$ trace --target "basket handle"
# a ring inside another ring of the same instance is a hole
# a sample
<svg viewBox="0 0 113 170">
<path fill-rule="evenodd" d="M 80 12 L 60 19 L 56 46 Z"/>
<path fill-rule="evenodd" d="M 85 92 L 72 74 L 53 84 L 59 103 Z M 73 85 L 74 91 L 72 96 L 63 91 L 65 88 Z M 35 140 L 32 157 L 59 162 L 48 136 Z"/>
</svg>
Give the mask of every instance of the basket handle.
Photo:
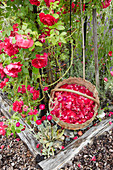
<svg viewBox="0 0 113 170">
<path fill-rule="evenodd" d="M 99 101 L 92 97 L 80 92 L 74 90 L 68 89 L 63 89 L 61 88 L 59 89 L 55 88 L 57 89 L 52 89 L 51 92 L 56 91 L 62 91 L 71 92 L 82 96 L 92 100 L 93 101 L 99 105 Z"/>
</svg>

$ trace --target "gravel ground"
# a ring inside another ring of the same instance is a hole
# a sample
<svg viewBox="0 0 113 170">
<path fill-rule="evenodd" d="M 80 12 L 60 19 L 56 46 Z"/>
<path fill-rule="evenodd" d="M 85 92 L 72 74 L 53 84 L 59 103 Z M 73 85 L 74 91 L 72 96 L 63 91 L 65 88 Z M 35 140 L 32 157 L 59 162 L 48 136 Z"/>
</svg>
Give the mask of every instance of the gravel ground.
<svg viewBox="0 0 113 170">
<path fill-rule="evenodd" d="M 108 132 L 106 132 L 102 135 L 94 139 L 93 144 L 89 145 L 88 145 L 76 156 L 67 164 L 66 163 L 65 167 L 61 168 L 61 170 L 77 170 L 81 169 L 86 170 L 112 170 L 113 168 L 113 129 Z"/>
<path fill-rule="evenodd" d="M 92 145 L 88 145 L 76 156 L 67 164 L 66 163 L 65 167 L 61 168 L 61 170 L 77 170 L 81 169 L 86 170 L 112 170 L 113 168 L 113 129 L 108 132 L 106 132 L 102 135 L 97 138 L 95 138 L 93 143 Z M 8 138 L 1 136 L 0 139 L 0 169 L 3 170 L 36 170 L 36 161 L 33 157 L 25 144 L 17 137 L 16 139 L 12 136 L 11 136 Z M 4 121 L 5 118 L 0 115 L 0 121 Z"/>
</svg>

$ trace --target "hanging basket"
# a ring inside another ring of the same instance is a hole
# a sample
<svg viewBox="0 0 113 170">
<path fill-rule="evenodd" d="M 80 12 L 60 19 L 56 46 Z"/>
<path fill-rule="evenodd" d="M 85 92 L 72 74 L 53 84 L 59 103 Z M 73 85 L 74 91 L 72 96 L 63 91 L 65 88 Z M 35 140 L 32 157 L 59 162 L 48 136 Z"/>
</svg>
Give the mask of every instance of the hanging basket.
<svg viewBox="0 0 113 170">
<path fill-rule="evenodd" d="M 52 115 L 53 119 L 57 124 L 66 129 L 73 130 L 81 129 L 89 125 L 94 119 L 97 113 L 99 106 L 99 100 L 98 93 L 95 86 L 90 83 L 90 82 L 83 79 L 81 78 L 71 77 L 67 79 L 65 79 L 61 82 L 59 82 L 51 92 L 50 97 L 51 97 L 49 101 L 49 109 L 51 113 L 52 102 L 54 98 L 55 92 L 58 91 L 63 91 L 67 90 L 67 92 L 70 92 L 71 89 L 66 89 L 58 88 L 62 86 L 62 85 L 69 84 L 74 84 L 82 86 L 85 86 L 89 91 L 93 93 L 93 97 L 87 95 L 83 93 L 79 93 L 79 95 L 83 96 L 92 100 L 95 102 L 94 113 L 92 118 L 88 120 L 84 123 L 81 124 L 77 123 L 75 124 L 69 123 L 62 121 L 54 115 Z M 73 91 L 73 93 L 78 94 L 78 91 Z"/>
</svg>

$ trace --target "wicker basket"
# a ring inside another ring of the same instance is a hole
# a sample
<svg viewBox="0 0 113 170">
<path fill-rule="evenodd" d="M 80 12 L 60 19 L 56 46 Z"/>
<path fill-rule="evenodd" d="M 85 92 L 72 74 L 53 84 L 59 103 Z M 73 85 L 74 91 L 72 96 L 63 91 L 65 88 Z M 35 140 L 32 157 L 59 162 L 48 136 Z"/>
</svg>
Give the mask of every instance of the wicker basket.
<svg viewBox="0 0 113 170">
<path fill-rule="evenodd" d="M 75 84 L 79 85 L 84 86 L 90 91 L 92 92 L 94 97 L 95 97 L 95 99 L 91 97 L 81 93 L 81 95 L 88 98 L 88 97 L 95 102 L 94 113 L 93 117 L 85 122 L 86 123 L 78 124 L 73 124 L 67 123 L 63 121 L 59 120 L 59 118 L 58 118 L 54 115 L 52 115 L 53 119 L 57 124 L 66 129 L 73 130 L 81 129 L 89 125 L 94 119 L 97 113 L 97 111 L 99 107 L 99 100 L 98 93 L 95 86 L 90 83 L 90 82 L 83 79 L 81 78 L 71 77 L 67 79 L 66 79 L 61 82 L 59 82 L 51 92 L 51 99 L 49 101 L 49 108 L 51 108 L 51 102 L 54 97 L 55 91 L 60 91 L 62 90 L 63 92 L 63 89 L 60 89 L 59 87 L 65 84 Z M 74 91 L 74 93 L 78 94 L 77 91 Z"/>
</svg>

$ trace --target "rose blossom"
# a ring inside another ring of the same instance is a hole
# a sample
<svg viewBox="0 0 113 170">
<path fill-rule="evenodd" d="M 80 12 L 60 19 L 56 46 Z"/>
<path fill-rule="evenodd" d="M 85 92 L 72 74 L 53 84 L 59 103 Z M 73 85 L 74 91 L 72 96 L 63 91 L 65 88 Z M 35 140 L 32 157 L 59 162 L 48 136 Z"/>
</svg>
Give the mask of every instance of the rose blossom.
<svg viewBox="0 0 113 170">
<path fill-rule="evenodd" d="M 5 38 L 4 43 L 5 41 L 4 46 L 4 52 L 10 56 L 11 57 L 13 55 L 17 54 L 19 52 L 18 47 L 17 45 L 12 43 L 12 38 L 10 35 L 9 38 Z"/>
<path fill-rule="evenodd" d="M 47 7 L 50 7 L 50 3 L 52 2 L 59 1 L 60 3 L 60 0 L 44 0 L 46 4 Z"/>
<path fill-rule="evenodd" d="M 39 40 L 41 43 L 45 43 L 45 34 L 41 34 L 40 36 L 39 34 Z"/>
<path fill-rule="evenodd" d="M 43 56 L 41 56 L 38 54 L 36 54 L 36 58 L 32 60 L 32 65 L 36 68 L 42 68 L 46 66 L 47 64 L 47 57 L 48 57 L 47 53 L 44 53 Z"/>
<path fill-rule="evenodd" d="M 33 98 L 31 99 L 36 100 L 39 98 L 39 90 L 34 90 L 33 93 Z"/>
<path fill-rule="evenodd" d="M 50 14 L 46 14 L 46 16 L 44 13 L 40 13 L 39 15 L 40 19 L 41 22 L 45 25 L 51 26 L 55 24 L 56 22 L 57 24 L 57 19 L 56 19 L 52 16 Z"/>
<path fill-rule="evenodd" d="M 2 81 L 0 84 L 0 87 L 2 90 L 5 85 L 6 87 L 6 82 Z"/>
<path fill-rule="evenodd" d="M 111 0 L 105 0 L 104 2 L 100 2 L 102 3 L 102 7 L 103 9 L 109 7 L 111 2 Z"/>
<path fill-rule="evenodd" d="M 22 112 L 23 101 L 18 102 L 20 101 L 15 101 L 13 104 L 13 110 L 20 113 Z"/>
<path fill-rule="evenodd" d="M 4 53 L 2 51 L 2 50 L 4 47 L 4 41 L 3 43 L 0 39 L 0 54 Z"/>
<path fill-rule="evenodd" d="M 14 62 L 16 63 L 12 63 L 6 66 L 4 69 L 5 74 L 7 74 L 9 76 L 14 77 L 12 78 L 18 77 L 18 72 L 21 72 L 22 68 L 21 70 L 21 66 L 24 65 L 19 63 L 21 62 Z"/>
<path fill-rule="evenodd" d="M 40 6 L 38 5 L 40 5 L 40 1 L 36 0 L 29 0 L 32 5 Z"/>
<path fill-rule="evenodd" d="M 4 78 L 5 76 L 4 70 L 2 69 L 4 69 L 2 65 L 2 63 L 0 63 L 0 70 L 1 78 Z"/>
<path fill-rule="evenodd" d="M 34 41 L 27 36 L 25 35 L 16 34 L 15 38 L 16 40 L 16 44 L 18 47 L 26 49 L 32 47 L 34 43 Z"/>
<path fill-rule="evenodd" d="M 22 93 L 23 94 L 23 93 L 26 93 L 26 88 L 25 88 L 25 85 L 21 85 L 21 87 L 20 86 L 18 87 L 18 92 Z M 22 87 L 22 88 L 21 87 Z"/>
</svg>

